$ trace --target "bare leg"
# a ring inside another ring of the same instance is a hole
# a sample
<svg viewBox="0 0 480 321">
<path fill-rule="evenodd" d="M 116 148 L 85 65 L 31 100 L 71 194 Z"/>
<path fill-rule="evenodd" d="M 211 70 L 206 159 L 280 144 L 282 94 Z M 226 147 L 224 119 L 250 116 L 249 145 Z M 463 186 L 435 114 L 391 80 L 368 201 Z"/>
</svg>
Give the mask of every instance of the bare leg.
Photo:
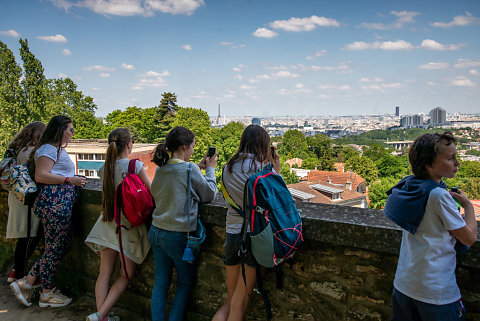
<svg viewBox="0 0 480 321">
<path fill-rule="evenodd" d="M 256 282 L 256 269 L 252 267 L 245 265 L 246 286 L 241 272 L 241 268 L 238 274 L 237 281 L 233 295 L 230 302 L 230 310 L 227 321 L 242 321 L 246 312 L 248 306 L 250 295 Z"/>
<path fill-rule="evenodd" d="M 237 280 L 240 275 L 241 278 L 241 266 L 239 263 L 238 265 L 230 266 L 226 265 L 226 272 L 227 294 L 227 298 L 225 304 L 217 311 L 212 320 L 213 321 L 226 321 L 228 317 L 230 309 L 230 304 L 237 284 Z"/>
<path fill-rule="evenodd" d="M 121 268 L 120 275 L 108 292 L 108 294 L 98 310 L 103 318 L 110 310 L 124 291 L 128 285 L 129 281 L 126 276 L 124 270 L 123 263 L 121 260 Z M 131 280 L 134 274 L 136 269 L 136 265 L 133 261 L 126 257 L 125 258 L 127 271 Z M 112 250 L 112 251 L 118 254 L 119 253 Z"/>
<path fill-rule="evenodd" d="M 97 311 L 99 311 L 105 300 L 108 294 L 109 283 L 111 276 L 113 273 L 118 252 L 114 250 L 109 248 L 104 248 L 100 253 L 100 270 L 97 279 L 95 287 L 95 291 L 96 303 Z"/>
</svg>

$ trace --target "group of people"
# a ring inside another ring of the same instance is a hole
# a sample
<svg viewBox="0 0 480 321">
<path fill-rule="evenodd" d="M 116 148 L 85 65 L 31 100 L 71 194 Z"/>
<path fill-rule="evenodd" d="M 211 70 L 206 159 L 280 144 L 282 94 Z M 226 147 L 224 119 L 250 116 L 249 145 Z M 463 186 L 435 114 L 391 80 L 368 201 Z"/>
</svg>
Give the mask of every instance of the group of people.
<svg viewBox="0 0 480 321">
<path fill-rule="evenodd" d="M 217 153 L 210 157 L 206 156 L 197 164 L 189 163 L 195 148 L 195 135 L 191 130 L 179 126 L 172 129 L 167 135 L 164 143 L 158 145 L 154 151 L 152 160 L 158 167 L 151 182 L 141 162 L 136 161 L 135 172 L 152 195 L 156 206 L 154 210 L 150 230 L 143 224 L 132 228 L 126 219 L 121 222 L 129 229 L 122 230 L 122 243 L 126 262 L 121 261 L 120 276 L 109 286 L 120 249 L 117 226 L 114 221 L 115 191 L 124 178 L 127 171 L 134 142 L 129 131 L 124 128 L 118 128 L 109 133 L 105 164 L 99 171 L 102 184 L 102 212 L 84 242 L 100 256 L 100 271 L 95 285 L 96 311 L 86 317 L 87 321 L 120 320 L 110 310 L 126 288 L 138 265 L 143 262 L 151 248 L 153 252 L 155 272 L 151 309 L 152 320 L 166 320 L 166 301 L 174 267 L 178 276 L 175 297 L 170 307 L 168 320 L 183 320 L 195 279 L 196 264 L 182 259 L 188 233 L 197 230 L 198 205 L 214 200 L 217 189 L 215 170 L 217 163 Z M 29 214 L 28 207 L 20 203 L 13 193 L 9 193 L 9 214 L 6 238 L 16 238 L 15 263 L 8 277 L 12 291 L 20 302 L 27 306 L 32 304 L 33 288 L 42 286 L 39 302 L 40 307 L 63 307 L 73 300 L 54 287 L 57 267 L 66 251 L 71 237 L 72 208 L 78 195 L 75 186 L 83 186 L 86 182 L 85 177 L 75 175 L 75 168 L 65 149 L 74 134 L 73 123 L 67 116 L 54 116 L 46 126 L 39 121 L 28 125 L 15 137 L 9 148 L 15 150 L 18 165 L 30 161 L 31 170 L 39 188 L 39 194 L 33 206 L 31 232 L 27 238 L 26 225 Z M 215 315 L 214 320 L 242 320 L 248 305 L 249 296 L 255 284 L 255 261 L 252 256 L 246 260 L 246 287 L 243 283 L 239 255 L 243 218 L 230 208 L 227 215 L 227 232 L 224 251 L 228 292 L 226 302 Z M 279 156 L 271 154 L 269 135 L 261 126 L 250 125 L 243 132 L 238 150 L 226 166 L 225 183 L 237 203 L 243 203 L 243 186 L 247 178 L 268 163 L 273 163 L 275 170 L 279 172 Z M 45 242 L 45 250 L 27 274 L 27 262 L 43 235 Z M 187 171 L 190 167 L 190 195 L 186 192 L 188 183 Z M 185 208 L 191 209 L 186 214 Z"/>
<path fill-rule="evenodd" d="M 170 308 L 167 321 L 184 320 L 196 273 L 196 264 L 182 259 L 187 239 L 187 234 L 197 229 L 198 205 L 214 200 L 217 189 L 215 174 L 217 153 L 210 157 L 206 154 L 198 164 L 190 163 L 195 144 L 195 134 L 187 128 L 175 127 L 167 135 L 164 143 L 158 145 L 153 154 L 153 161 L 158 167 L 151 182 L 141 162 L 136 161 L 135 172 L 150 192 L 156 205 L 149 231 L 144 224 L 132 228 L 126 219 L 121 222 L 129 228 L 121 232 L 125 263 L 121 260 L 120 276 L 109 286 L 120 249 L 117 226 L 114 220 L 115 190 L 125 177 L 134 142 L 128 129 L 118 128 L 109 133 L 105 164 L 98 172 L 103 184 L 102 211 L 85 241 L 88 246 L 100 256 L 100 269 L 95 287 L 96 311 L 86 317 L 87 321 L 120 320 L 110 310 L 126 288 L 138 265 L 143 262 L 151 248 L 154 256 L 155 277 L 151 303 L 152 321 L 166 320 L 166 301 L 174 267 L 178 276 L 175 296 Z M 405 228 L 394 285 L 392 320 L 463 320 L 465 314 L 455 279 L 455 242 L 471 245 L 475 242 L 477 228 L 471 203 L 462 191 L 447 192 L 441 178 L 455 176 L 459 163 L 456 158 L 456 141 L 450 133 L 421 135 L 411 146 L 409 157 L 414 175 L 403 180 L 391 190 L 385 213 L 401 226 L 402 213 L 411 210 L 407 205 L 417 202 L 413 207 L 420 208 L 414 229 Z M 54 287 L 57 267 L 67 249 L 70 240 L 72 208 L 77 198 L 77 189 L 86 183 L 85 177 L 75 176 L 75 168 L 65 149 L 74 134 L 72 120 L 64 116 L 54 116 L 46 126 L 40 122 L 31 123 L 20 132 L 9 146 L 17 154 L 17 163 L 29 162 L 40 191 L 34 204 L 30 233 L 27 233 L 28 208 L 20 203 L 11 192 L 8 197 L 9 211 L 7 238 L 18 238 L 14 266 L 8 278 L 12 290 L 18 300 L 28 307 L 32 304 L 32 291 L 37 285 L 42 287 L 39 302 L 40 307 L 62 307 L 73 301 Z M 251 253 L 240 259 L 241 237 L 243 218 L 227 204 L 226 229 L 223 258 L 226 269 L 227 298 L 225 302 L 213 317 L 213 321 L 243 320 L 252 291 L 256 283 L 256 262 Z M 243 204 L 243 191 L 246 179 L 270 162 L 275 172 L 280 173 L 279 155 L 271 152 L 269 135 L 261 126 L 249 125 L 243 132 L 238 149 L 223 169 L 223 183 L 236 204 Z M 27 262 L 43 234 L 45 244 L 44 251 L 27 273 Z M 454 196 L 465 209 L 465 217 L 460 216 Z"/>
</svg>

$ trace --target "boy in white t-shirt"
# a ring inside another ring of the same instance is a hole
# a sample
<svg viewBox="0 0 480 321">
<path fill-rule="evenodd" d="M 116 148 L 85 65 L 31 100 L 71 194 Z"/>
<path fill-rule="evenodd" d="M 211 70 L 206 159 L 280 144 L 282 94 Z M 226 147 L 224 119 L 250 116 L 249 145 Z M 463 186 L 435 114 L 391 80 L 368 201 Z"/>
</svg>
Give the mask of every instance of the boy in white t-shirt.
<svg viewBox="0 0 480 321">
<path fill-rule="evenodd" d="M 456 157 L 456 140 L 449 131 L 442 134 L 425 134 L 417 138 L 412 145 L 409 152 L 409 159 L 414 175 L 402 179 L 397 185 L 387 192 L 389 196 L 384 211 L 385 215 L 404 229 L 402 233 L 402 240 L 392 296 L 392 321 L 420 320 L 427 321 L 465 320 L 465 311 L 455 276 L 456 258 L 455 243 L 460 242 L 469 246 L 473 245 L 477 238 L 477 224 L 475 219 L 473 206 L 462 191 L 448 192 L 442 178 L 453 178 L 458 170 L 459 163 Z M 461 216 L 453 196 L 457 199 L 465 210 L 465 217 Z"/>
</svg>

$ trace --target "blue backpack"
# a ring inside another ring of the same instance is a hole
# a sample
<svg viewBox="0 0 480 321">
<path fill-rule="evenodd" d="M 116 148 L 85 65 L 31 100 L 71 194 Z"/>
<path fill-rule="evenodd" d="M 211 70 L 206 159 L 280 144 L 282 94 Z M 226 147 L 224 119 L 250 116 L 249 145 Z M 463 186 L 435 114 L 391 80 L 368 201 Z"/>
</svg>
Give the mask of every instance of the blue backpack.
<svg viewBox="0 0 480 321">
<path fill-rule="evenodd" d="M 222 193 L 227 203 L 244 218 L 243 235 L 244 244 L 249 238 L 251 250 L 258 264 L 268 268 L 274 267 L 291 257 L 303 242 L 302 227 L 302 222 L 292 196 L 281 176 L 273 172 L 269 163 L 263 170 L 252 175 L 247 179 L 244 189 L 244 200 L 243 209 L 233 201 L 225 188 L 222 174 Z"/>
<path fill-rule="evenodd" d="M 268 320 L 272 317 L 269 299 L 263 285 L 261 271 L 259 267 L 276 268 L 277 278 L 277 287 L 281 289 L 281 272 L 277 265 L 292 257 L 303 241 L 302 228 L 302 221 L 291 194 L 281 176 L 272 171 L 272 166 L 269 164 L 261 171 L 250 176 L 245 183 L 243 211 L 241 207 L 233 201 L 225 187 L 223 179 L 223 172 L 221 181 L 222 193 L 226 202 L 238 213 L 244 218 L 242 230 L 242 247 L 241 251 L 243 255 L 251 250 L 257 262 L 257 285 L 265 304 Z M 244 266 L 242 262 L 242 275 L 246 284 Z"/>
</svg>

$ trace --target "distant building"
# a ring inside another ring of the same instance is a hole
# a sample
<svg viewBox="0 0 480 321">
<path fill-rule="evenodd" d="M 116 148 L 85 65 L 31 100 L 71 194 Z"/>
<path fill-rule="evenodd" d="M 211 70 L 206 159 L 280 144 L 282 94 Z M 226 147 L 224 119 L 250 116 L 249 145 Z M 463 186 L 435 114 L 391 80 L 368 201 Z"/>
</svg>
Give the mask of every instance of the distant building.
<svg viewBox="0 0 480 321">
<path fill-rule="evenodd" d="M 355 191 L 359 193 L 366 193 L 366 181 L 359 175 L 355 173 L 351 172 L 324 171 L 314 170 L 310 170 L 307 179 L 309 183 L 324 184 L 330 184 L 340 188 L 351 191 Z"/>
<path fill-rule="evenodd" d="M 446 110 L 440 107 L 435 107 L 437 108 L 432 109 L 429 114 L 430 118 L 429 124 L 433 127 L 440 125 L 442 125 L 446 123 Z"/>
<path fill-rule="evenodd" d="M 399 106 L 396 106 L 395 112 L 395 116 L 398 117 L 399 117 L 400 113 L 399 115 Z"/>
<path fill-rule="evenodd" d="M 103 166 L 106 156 L 106 152 L 108 145 L 108 141 L 105 139 L 91 140 L 86 139 L 84 140 L 79 139 L 77 140 L 72 140 L 65 149 L 75 166 L 75 174 L 85 176 L 88 178 L 99 178 L 98 173 L 99 169 Z M 129 159 L 138 159 L 144 163 L 144 168 L 150 180 L 152 180 L 157 166 L 151 161 L 152 157 L 151 154 L 157 145 L 155 144 L 140 144 L 138 143 L 133 145 L 133 149 Z"/>
<path fill-rule="evenodd" d="M 418 128 L 423 126 L 424 118 L 423 120 L 423 115 L 420 115 L 416 114 L 418 115 L 413 115 L 405 116 L 400 119 L 400 126 L 406 128 Z"/>
<path fill-rule="evenodd" d="M 362 208 L 368 208 L 367 199 L 367 195 L 339 187 L 335 185 L 326 183 L 318 184 L 307 182 L 302 182 L 288 185 L 289 190 L 295 200 L 303 202 L 348 206 Z"/>
<path fill-rule="evenodd" d="M 252 118 L 252 124 L 255 125 L 261 126 L 261 119 L 259 118 Z"/>
</svg>

